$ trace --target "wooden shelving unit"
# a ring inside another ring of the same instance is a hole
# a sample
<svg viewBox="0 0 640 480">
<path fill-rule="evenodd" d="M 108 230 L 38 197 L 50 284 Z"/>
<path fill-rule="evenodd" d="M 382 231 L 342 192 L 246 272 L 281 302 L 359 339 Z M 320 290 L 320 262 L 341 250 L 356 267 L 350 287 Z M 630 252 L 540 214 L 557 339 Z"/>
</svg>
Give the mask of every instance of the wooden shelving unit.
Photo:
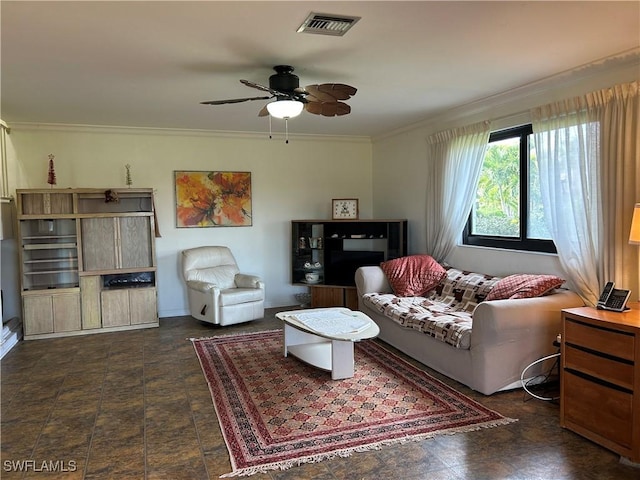
<svg viewBox="0 0 640 480">
<path fill-rule="evenodd" d="M 115 190 L 91 189 L 25 189 L 17 191 L 17 211 L 21 274 L 21 290 L 25 339 L 43 338 L 158 326 L 156 291 L 155 228 L 152 189 L 129 189 Z"/>
<path fill-rule="evenodd" d="M 407 220 L 293 220 L 292 225 L 292 241 L 291 280 L 294 285 L 305 285 L 310 287 L 312 308 L 342 306 L 352 309 L 357 309 L 357 298 L 354 279 L 355 270 L 362 265 L 376 265 L 381 262 L 407 255 Z M 305 279 L 305 275 L 310 272 L 318 273 L 318 280 L 311 282 Z"/>
</svg>

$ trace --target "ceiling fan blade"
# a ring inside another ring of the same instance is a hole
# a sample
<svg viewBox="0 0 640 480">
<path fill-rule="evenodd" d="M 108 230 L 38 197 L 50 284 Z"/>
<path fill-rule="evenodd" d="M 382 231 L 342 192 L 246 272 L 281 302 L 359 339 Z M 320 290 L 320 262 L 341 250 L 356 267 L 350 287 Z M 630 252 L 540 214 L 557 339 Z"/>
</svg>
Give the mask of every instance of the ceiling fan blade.
<svg viewBox="0 0 640 480">
<path fill-rule="evenodd" d="M 245 85 L 252 88 L 256 88 L 256 89 L 271 93 L 273 95 L 282 95 L 282 93 L 276 90 L 274 90 L 270 88 L 250 81 L 241 79 L 240 82 Z"/>
<path fill-rule="evenodd" d="M 310 113 L 329 117 L 336 116 L 340 116 L 348 114 L 351 112 L 351 107 L 347 104 L 339 101 L 327 102 L 321 102 L 311 101 L 304 105 L 305 110 Z"/>
<path fill-rule="evenodd" d="M 273 98 L 272 96 L 262 96 L 260 97 L 254 97 L 234 99 L 220 100 L 208 101 L 200 102 L 201 104 L 214 105 L 230 104 L 237 103 L 245 102 L 246 101 L 261 100 Z"/>
<path fill-rule="evenodd" d="M 259 111 L 258 116 L 261 117 L 268 116 L 269 114 L 268 110 L 267 109 L 267 105 L 266 105 Z"/>
<path fill-rule="evenodd" d="M 347 100 L 357 93 L 357 88 L 343 84 L 337 84 L 327 83 L 325 84 L 317 84 L 306 86 L 305 89 L 306 93 L 313 98 L 308 98 L 309 101 L 334 102 L 340 100 Z"/>
</svg>

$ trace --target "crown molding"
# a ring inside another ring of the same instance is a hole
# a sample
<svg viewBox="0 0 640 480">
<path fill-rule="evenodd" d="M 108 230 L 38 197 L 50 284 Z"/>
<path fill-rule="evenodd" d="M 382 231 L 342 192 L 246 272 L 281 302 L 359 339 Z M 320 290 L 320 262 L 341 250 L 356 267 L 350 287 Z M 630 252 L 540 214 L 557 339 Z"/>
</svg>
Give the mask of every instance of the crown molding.
<svg viewBox="0 0 640 480">
<path fill-rule="evenodd" d="M 237 139 L 253 139 L 271 141 L 284 141 L 284 134 L 272 133 L 270 138 L 268 132 L 246 132 L 185 129 L 178 129 L 143 127 L 111 126 L 101 125 L 62 124 L 50 123 L 11 122 L 11 128 L 15 131 L 41 131 L 75 133 L 138 135 L 176 136 L 183 137 L 203 137 Z M 321 141 L 362 143 L 371 144 L 371 138 L 367 136 L 314 135 L 289 133 L 289 140 L 308 141 Z"/>
</svg>

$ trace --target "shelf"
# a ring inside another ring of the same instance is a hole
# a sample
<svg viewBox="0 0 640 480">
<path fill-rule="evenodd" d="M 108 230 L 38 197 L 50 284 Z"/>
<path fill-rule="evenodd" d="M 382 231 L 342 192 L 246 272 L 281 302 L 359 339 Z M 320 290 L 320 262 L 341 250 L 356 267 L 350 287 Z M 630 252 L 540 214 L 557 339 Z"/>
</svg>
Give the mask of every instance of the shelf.
<svg viewBox="0 0 640 480">
<path fill-rule="evenodd" d="M 89 271 L 85 270 L 78 273 L 81 276 L 96 276 L 116 274 L 121 274 L 143 272 L 156 272 L 157 268 L 152 266 L 150 267 L 145 267 L 123 268 L 112 269 L 94 270 Z"/>
<path fill-rule="evenodd" d="M 140 213 L 153 213 L 153 208 L 152 195 L 151 191 L 144 191 L 129 189 L 110 189 L 118 198 L 118 202 L 105 202 L 105 190 L 98 191 L 91 193 L 81 193 L 78 197 L 78 213 L 92 216 L 109 213 L 117 213 L 125 215 Z"/>
<path fill-rule="evenodd" d="M 30 292 L 37 292 L 50 291 L 55 290 L 56 292 L 60 290 L 69 290 L 75 293 L 75 289 L 79 288 L 79 283 L 67 283 L 65 284 L 59 284 L 55 286 L 36 286 L 25 289 L 25 291 Z M 61 293 L 67 293 L 65 292 L 58 292 Z"/>
<path fill-rule="evenodd" d="M 52 274 L 73 273 L 77 273 L 78 269 L 77 268 L 73 269 L 73 268 L 66 269 L 62 268 L 62 269 L 47 270 L 43 270 L 25 271 L 24 274 L 27 275 L 35 275 Z"/>
<path fill-rule="evenodd" d="M 150 288 L 154 288 L 156 287 L 155 283 L 139 283 L 137 284 L 134 283 L 130 284 L 114 286 L 103 286 L 100 291 L 108 291 L 125 290 Z"/>
<path fill-rule="evenodd" d="M 23 245 L 23 250 L 42 250 L 63 249 L 73 249 L 77 248 L 77 243 L 54 243 L 52 244 L 31 244 Z"/>
<path fill-rule="evenodd" d="M 33 240 L 54 239 L 52 240 L 59 239 L 73 239 L 77 238 L 77 235 L 73 234 L 69 234 L 67 235 L 40 235 L 26 236 L 22 236 L 23 240 Z"/>
<path fill-rule="evenodd" d="M 23 264 L 33 264 L 52 263 L 73 262 L 77 262 L 78 258 L 76 257 L 63 257 L 59 258 L 43 259 L 31 260 L 27 260 L 23 261 Z"/>
</svg>

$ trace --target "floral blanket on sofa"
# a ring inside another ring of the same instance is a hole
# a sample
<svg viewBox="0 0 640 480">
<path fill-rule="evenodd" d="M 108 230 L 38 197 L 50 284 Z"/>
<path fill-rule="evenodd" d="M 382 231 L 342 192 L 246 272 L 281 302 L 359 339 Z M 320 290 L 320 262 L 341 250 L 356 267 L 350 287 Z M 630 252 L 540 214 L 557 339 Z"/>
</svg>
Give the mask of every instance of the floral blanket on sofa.
<svg viewBox="0 0 640 480">
<path fill-rule="evenodd" d="M 382 313 L 402 326 L 415 329 L 453 346 L 462 349 L 469 349 L 472 324 L 472 315 L 477 304 L 484 300 L 492 289 L 501 278 L 477 273 L 459 270 L 451 267 L 445 267 L 446 275 L 440 283 L 424 297 L 418 296 L 399 297 L 393 294 L 368 293 L 362 296 L 364 303 L 370 307 Z"/>
</svg>

